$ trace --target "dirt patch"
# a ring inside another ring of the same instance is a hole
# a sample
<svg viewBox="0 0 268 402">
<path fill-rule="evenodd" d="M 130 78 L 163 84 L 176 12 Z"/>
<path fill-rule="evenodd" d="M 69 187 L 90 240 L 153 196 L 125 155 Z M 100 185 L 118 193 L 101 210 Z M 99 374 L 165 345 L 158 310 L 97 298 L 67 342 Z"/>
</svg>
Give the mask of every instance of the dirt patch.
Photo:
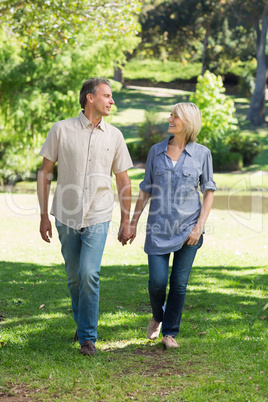
<svg viewBox="0 0 268 402">
<path fill-rule="evenodd" d="M 38 401 L 38 397 L 35 395 L 39 392 L 38 388 L 37 390 L 29 390 L 30 385 L 24 384 L 19 384 L 21 385 L 11 383 L 7 383 L 5 387 L 0 387 L 0 400 L 3 401 L 11 402 L 28 401 Z"/>
</svg>

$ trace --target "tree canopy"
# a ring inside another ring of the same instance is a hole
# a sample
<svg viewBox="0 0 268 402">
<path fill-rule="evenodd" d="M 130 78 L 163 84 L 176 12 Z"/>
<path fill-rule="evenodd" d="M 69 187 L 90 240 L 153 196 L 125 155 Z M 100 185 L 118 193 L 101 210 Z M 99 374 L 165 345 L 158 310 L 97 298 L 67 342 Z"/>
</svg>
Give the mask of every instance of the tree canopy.
<svg viewBox="0 0 268 402">
<path fill-rule="evenodd" d="M 55 121 L 75 116 L 79 110 L 78 93 L 84 80 L 95 75 L 113 76 L 113 68 L 124 62 L 126 51 L 131 52 L 138 44 L 137 32 L 138 28 L 137 15 L 140 9 L 140 1 L 123 1 L 82 0 L 78 1 L 20 0 L 15 1 L 4 0 L 1 5 L 0 12 L 3 23 L 0 29 L 0 100 L 1 104 L 0 119 L 0 175 L 6 181 L 22 172 L 26 174 L 36 170 L 37 158 L 41 145 L 51 126 Z"/>
</svg>

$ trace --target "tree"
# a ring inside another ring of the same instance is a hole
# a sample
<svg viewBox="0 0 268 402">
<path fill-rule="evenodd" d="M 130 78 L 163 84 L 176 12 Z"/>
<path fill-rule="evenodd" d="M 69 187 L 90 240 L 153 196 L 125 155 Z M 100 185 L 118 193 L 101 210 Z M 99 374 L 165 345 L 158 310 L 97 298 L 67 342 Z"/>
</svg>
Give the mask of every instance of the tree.
<svg viewBox="0 0 268 402">
<path fill-rule="evenodd" d="M 256 32 L 256 48 L 257 62 L 256 83 L 254 92 L 251 101 L 249 110 L 246 117 L 253 125 L 258 126 L 262 125 L 265 121 L 265 98 L 266 76 L 266 70 L 267 70 L 265 53 L 267 33 L 268 23 L 268 0 L 266 0 L 263 10 L 262 14 L 254 17 L 253 24 L 254 28 Z"/>
<path fill-rule="evenodd" d="M 0 29 L 0 175 L 4 181 L 9 181 L 11 176 L 34 172 L 40 161 L 37 157 L 41 145 L 51 126 L 55 121 L 74 116 L 79 111 L 78 94 L 83 80 L 95 75 L 113 76 L 113 69 L 124 62 L 126 50 L 130 52 L 137 44 L 137 17 L 139 2 L 124 0 L 120 2 L 99 0 L 63 1 L 24 0 L 18 1 L 4 0 L 1 5 L 1 12 L 3 23 Z"/>
<path fill-rule="evenodd" d="M 176 0 L 174 1 L 166 0 L 155 6 L 144 8 L 140 17 L 142 29 L 141 33 L 143 49 L 151 51 L 157 58 L 163 56 L 173 59 L 182 60 L 186 58 L 196 59 L 201 57 L 203 66 L 202 71 L 202 75 L 207 69 L 211 69 L 210 65 L 216 53 L 217 60 L 213 65 L 213 69 L 216 70 L 229 52 L 228 45 L 228 35 L 230 31 L 228 19 L 231 16 L 228 14 L 229 6 L 231 0 L 223 0 L 216 2 L 212 0 Z M 231 47 L 236 47 L 236 55 L 238 46 L 234 46 L 233 38 L 229 40 Z M 222 58 L 219 57 L 223 50 Z M 228 32 L 224 36 L 223 33 Z"/>
<path fill-rule="evenodd" d="M 141 4 L 139 0 L 79 0 L 75 1 L 71 0 L 2 0 L 0 7 L 0 15 L 3 25 L 6 26 L 23 41 L 25 37 L 32 49 L 36 49 L 42 44 L 52 47 L 54 51 L 59 51 L 61 47 L 68 43 L 77 43 L 76 38 L 80 31 L 81 27 L 87 25 L 89 33 L 95 33 L 97 38 L 112 38 L 116 39 L 118 35 L 125 36 L 138 30 L 137 15 L 139 13 Z"/>
</svg>

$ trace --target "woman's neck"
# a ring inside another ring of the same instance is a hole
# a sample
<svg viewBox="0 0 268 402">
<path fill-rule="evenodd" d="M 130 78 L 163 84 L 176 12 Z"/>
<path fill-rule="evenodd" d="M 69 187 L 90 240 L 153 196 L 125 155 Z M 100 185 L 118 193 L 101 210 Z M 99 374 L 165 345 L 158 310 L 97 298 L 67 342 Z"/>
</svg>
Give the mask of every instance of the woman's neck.
<svg viewBox="0 0 268 402">
<path fill-rule="evenodd" d="M 186 144 L 185 136 L 180 136 L 178 137 L 174 136 L 169 143 L 169 145 L 173 146 L 181 150 L 183 150 L 185 148 Z"/>
</svg>

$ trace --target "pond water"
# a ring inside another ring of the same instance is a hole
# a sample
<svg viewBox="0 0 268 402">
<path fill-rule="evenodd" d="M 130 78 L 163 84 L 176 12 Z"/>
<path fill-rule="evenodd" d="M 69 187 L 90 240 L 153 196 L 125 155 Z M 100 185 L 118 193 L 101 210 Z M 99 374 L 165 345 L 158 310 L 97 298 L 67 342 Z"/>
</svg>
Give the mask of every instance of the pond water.
<svg viewBox="0 0 268 402">
<path fill-rule="evenodd" d="M 222 194 L 220 192 L 216 192 L 214 196 L 213 209 L 226 210 L 231 210 L 245 212 L 268 213 L 268 193 L 254 192 L 247 194 L 230 194 L 226 193 Z"/>
</svg>

